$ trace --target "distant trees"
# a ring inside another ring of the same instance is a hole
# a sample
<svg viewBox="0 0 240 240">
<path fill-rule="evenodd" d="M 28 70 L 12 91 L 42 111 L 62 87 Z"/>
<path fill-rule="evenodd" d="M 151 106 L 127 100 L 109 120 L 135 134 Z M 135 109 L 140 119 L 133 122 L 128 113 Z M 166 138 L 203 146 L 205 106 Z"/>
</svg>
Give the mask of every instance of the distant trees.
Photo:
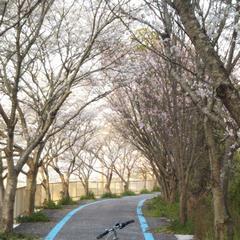
<svg viewBox="0 0 240 240">
<path fill-rule="evenodd" d="M 124 191 L 126 192 L 130 190 L 129 187 L 131 178 L 135 168 L 136 170 L 137 163 L 139 159 L 141 156 L 139 152 L 135 149 L 128 143 L 123 144 L 119 143 L 121 144 L 121 149 L 119 158 L 116 161 L 113 167 L 113 169 L 117 176 L 120 178 L 124 185 Z"/>
<path fill-rule="evenodd" d="M 77 120 L 70 124 L 65 128 L 61 132 L 50 139 L 49 140 L 50 146 L 49 144 L 50 151 L 48 157 L 51 157 L 51 161 L 49 161 L 49 166 L 54 169 L 54 171 L 58 174 L 62 184 L 62 189 L 61 194 L 63 199 L 70 199 L 69 190 L 69 186 L 70 178 L 76 171 L 78 167 L 78 158 L 85 149 L 86 149 L 87 145 L 92 138 L 95 132 L 95 128 L 92 124 L 92 119 L 87 118 L 83 119 L 78 118 Z"/>
<path fill-rule="evenodd" d="M 99 141 L 95 146 L 95 148 L 89 150 L 93 154 L 94 154 L 98 161 L 98 165 L 92 166 L 92 169 L 96 172 L 100 174 L 104 177 L 104 182 L 105 184 L 104 189 L 106 193 L 111 193 L 111 188 L 110 188 L 113 177 L 114 171 L 114 167 L 117 161 L 121 154 L 121 143 L 120 143 L 115 140 L 119 140 L 119 138 L 115 136 L 113 131 L 109 131 L 109 133 L 104 136 L 104 138 Z"/>
<path fill-rule="evenodd" d="M 79 179 L 82 184 L 84 188 L 85 194 L 85 196 L 89 196 L 90 191 L 89 186 L 90 178 L 94 170 L 93 169 L 96 164 L 97 160 L 97 159 L 94 154 L 90 151 L 86 149 L 83 151 L 76 155 L 77 159 L 76 165 L 76 169 L 74 173 Z"/>
</svg>

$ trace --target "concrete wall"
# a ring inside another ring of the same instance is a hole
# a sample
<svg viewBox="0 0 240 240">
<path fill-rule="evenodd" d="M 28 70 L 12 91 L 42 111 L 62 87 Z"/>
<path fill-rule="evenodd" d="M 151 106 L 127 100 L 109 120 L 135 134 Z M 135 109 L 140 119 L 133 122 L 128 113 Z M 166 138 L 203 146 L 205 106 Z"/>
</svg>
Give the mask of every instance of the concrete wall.
<svg viewBox="0 0 240 240">
<path fill-rule="evenodd" d="M 16 197 L 15 199 L 14 218 L 26 212 L 27 204 L 27 192 L 25 186 L 17 189 Z M 130 190 L 134 191 L 135 193 L 139 193 L 142 189 L 146 188 L 151 191 L 154 185 L 154 180 L 142 181 L 144 180 L 132 180 L 130 183 Z M 84 193 L 84 189 L 80 181 L 71 182 L 69 187 L 69 191 L 70 195 L 74 200 L 78 200 Z M 96 197 L 100 197 L 104 192 L 104 182 L 90 181 L 89 184 L 90 191 L 94 192 Z M 61 183 L 51 183 L 50 185 L 52 200 L 57 202 L 60 198 L 62 189 L 61 187 Z M 36 206 L 42 206 L 44 200 L 46 196 L 44 189 L 40 184 L 37 187 L 35 203 Z M 123 191 L 123 183 L 119 181 L 112 181 L 111 185 L 111 189 L 112 193 L 121 194 Z"/>
</svg>

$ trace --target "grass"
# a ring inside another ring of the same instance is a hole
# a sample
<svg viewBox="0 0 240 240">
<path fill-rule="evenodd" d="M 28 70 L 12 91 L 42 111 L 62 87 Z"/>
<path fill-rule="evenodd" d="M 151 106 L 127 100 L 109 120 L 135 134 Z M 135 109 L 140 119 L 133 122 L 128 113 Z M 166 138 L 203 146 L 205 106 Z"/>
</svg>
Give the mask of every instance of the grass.
<svg viewBox="0 0 240 240">
<path fill-rule="evenodd" d="M 158 186 L 154 186 L 156 187 L 153 187 L 152 192 L 160 192 L 160 188 Z"/>
<path fill-rule="evenodd" d="M 146 202 L 144 207 L 143 210 L 144 215 L 148 217 L 164 217 L 170 220 L 169 225 L 167 226 L 162 226 L 155 229 L 153 230 L 156 232 L 166 233 L 187 234 L 193 234 L 194 230 L 193 222 L 189 221 L 185 224 L 184 225 L 179 222 L 178 214 L 179 212 L 179 203 L 175 202 L 176 203 L 170 203 L 165 201 L 159 197 L 156 197 Z"/>
<path fill-rule="evenodd" d="M 152 199 L 147 201 L 145 204 L 143 211 L 146 216 L 153 217 L 165 217 L 173 221 L 178 219 L 178 215 L 179 205 L 178 203 L 168 203 L 159 197 L 156 197 Z"/>
<path fill-rule="evenodd" d="M 118 198 L 120 197 L 116 194 L 112 193 L 105 193 L 101 195 L 101 198 Z"/>
<path fill-rule="evenodd" d="M 88 195 L 84 195 L 80 197 L 80 200 L 92 200 L 93 199 L 94 201 L 95 197 L 95 194 L 91 191 L 89 191 Z"/>
<path fill-rule="evenodd" d="M 140 194 L 150 194 L 152 192 L 146 189 L 142 189 L 140 192 Z"/>
<path fill-rule="evenodd" d="M 44 209 L 61 209 L 62 207 L 63 206 L 58 203 L 56 204 L 54 201 L 50 200 L 48 201 L 44 201 L 43 206 Z"/>
<path fill-rule="evenodd" d="M 70 197 L 66 197 L 64 198 L 63 198 L 58 201 L 58 205 L 73 205 L 77 204 L 77 201 L 75 201 Z"/>
<path fill-rule="evenodd" d="M 153 229 L 154 232 L 166 233 L 185 234 L 194 234 L 197 239 L 212 240 L 214 239 L 213 215 L 212 198 L 211 193 L 203 198 L 197 203 L 195 207 L 190 210 L 188 214 L 189 215 L 189 219 L 185 225 L 180 224 L 178 215 L 179 211 L 179 203 L 170 203 L 166 202 L 162 199 L 160 197 L 156 197 L 152 199 L 147 201 L 144 206 L 143 211 L 144 215 L 150 217 L 165 217 L 171 220 L 168 226 L 160 227 Z M 230 209 L 232 217 L 234 224 L 234 240 L 240 240 L 240 214 L 236 211 L 235 207 L 230 205 Z"/>
<path fill-rule="evenodd" d="M 40 240 L 40 238 L 35 237 L 28 235 L 22 234 L 18 234 L 13 233 L 9 234 L 0 234 L 0 239 L 3 240 Z"/>
<path fill-rule="evenodd" d="M 124 191 L 121 195 L 122 196 L 135 196 L 136 195 L 133 191 L 129 190 L 128 191 Z"/>
<path fill-rule="evenodd" d="M 48 216 L 41 211 L 37 211 L 39 212 L 34 212 L 33 214 L 29 216 L 25 215 L 21 215 L 16 218 L 16 220 L 18 223 L 33 222 L 48 222 L 49 220 Z"/>
<path fill-rule="evenodd" d="M 162 226 L 155 229 L 154 228 L 154 232 L 162 233 L 166 233 L 183 234 L 192 234 L 190 235 L 194 234 L 194 227 L 192 221 L 187 221 L 185 225 L 181 224 L 180 223 L 178 220 L 174 220 L 176 221 L 171 221 L 169 226 Z"/>
</svg>

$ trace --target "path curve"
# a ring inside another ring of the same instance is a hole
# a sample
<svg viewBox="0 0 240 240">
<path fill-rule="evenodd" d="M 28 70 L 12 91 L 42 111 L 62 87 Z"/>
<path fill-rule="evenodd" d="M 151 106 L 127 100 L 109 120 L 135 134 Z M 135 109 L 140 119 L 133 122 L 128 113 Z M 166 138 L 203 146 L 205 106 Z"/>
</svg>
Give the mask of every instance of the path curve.
<svg viewBox="0 0 240 240">
<path fill-rule="evenodd" d="M 125 197 L 118 199 L 111 199 L 104 201 L 100 201 L 95 204 L 90 205 L 85 207 L 74 213 L 74 214 L 59 230 L 54 240 L 91 240 L 96 239 L 97 235 L 104 231 L 104 229 L 108 228 L 118 222 L 123 222 L 131 219 L 135 219 L 135 223 L 129 225 L 125 228 L 119 231 L 119 238 L 122 240 L 144 240 L 144 238 L 137 214 L 137 207 L 139 202 L 144 199 L 152 198 L 155 195 L 151 194 L 149 195 L 143 195 L 137 196 Z"/>
</svg>

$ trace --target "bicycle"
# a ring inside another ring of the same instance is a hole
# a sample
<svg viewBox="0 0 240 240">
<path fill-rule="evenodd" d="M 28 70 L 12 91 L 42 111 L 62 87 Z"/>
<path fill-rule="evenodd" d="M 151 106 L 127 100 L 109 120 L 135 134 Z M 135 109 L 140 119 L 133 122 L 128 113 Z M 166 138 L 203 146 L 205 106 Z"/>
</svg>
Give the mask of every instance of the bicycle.
<svg viewBox="0 0 240 240">
<path fill-rule="evenodd" d="M 107 229 L 102 233 L 97 236 L 96 239 L 100 239 L 109 234 L 109 233 L 113 233 L 106 239 L 110 239 L 110 237 L 113 237 L 112 240 L 119 240 L 118 236 L 117 235 L 117 230 L 121 229 L 127 226 L 127 225 L 132 223 L 136 221 L 134 220 L 130 220 L 122 223 L 119 223 L 115 224 L 112 228 Z"/>
</svg>

